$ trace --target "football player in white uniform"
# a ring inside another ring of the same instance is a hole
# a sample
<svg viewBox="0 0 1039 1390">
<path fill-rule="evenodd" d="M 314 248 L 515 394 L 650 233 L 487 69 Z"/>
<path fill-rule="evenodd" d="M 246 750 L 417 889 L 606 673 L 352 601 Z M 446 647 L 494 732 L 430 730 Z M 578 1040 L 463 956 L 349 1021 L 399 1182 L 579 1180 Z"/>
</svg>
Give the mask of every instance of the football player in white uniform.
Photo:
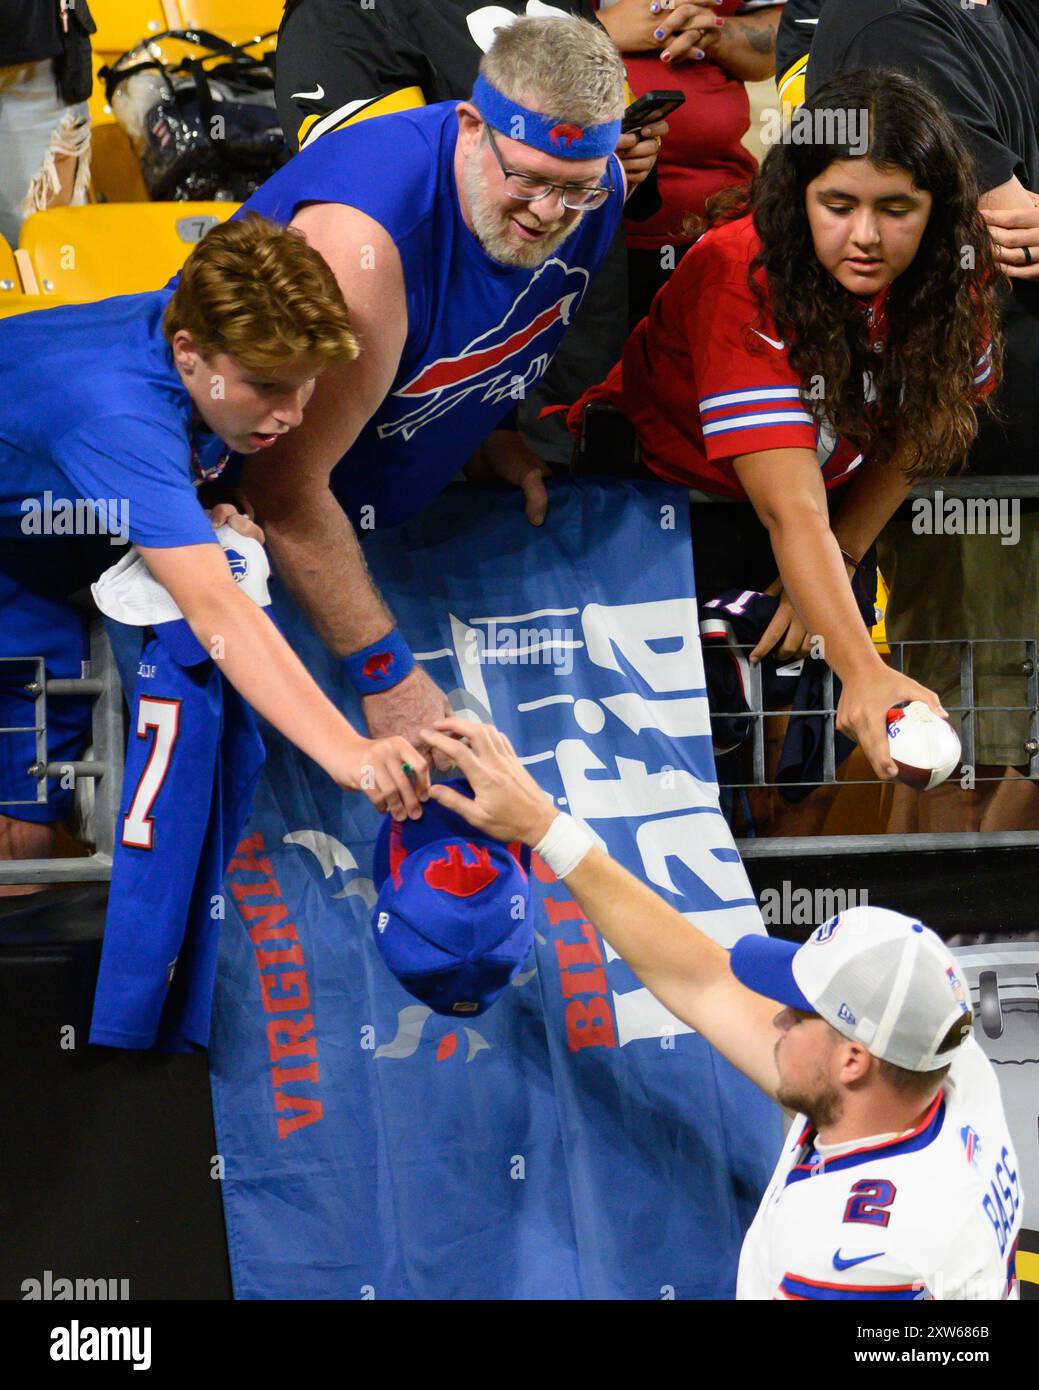
<svg viewBox="0 0 1039 1390">
<path fill-rule="evenodd" d="M 855 907 L 820 926 L 803 946 L 757 935 L 742 938 L 730 954 L 597 848 L 577 822 L 559 812 L 524 769 L 504 735 L 491 727 L 447 718 L 425 733 L 433 747 L 454 755 L 475 794 L 474 801 L 438 785 L 430 794 L 484 832 L 534 847 L 577 900 L 589 919 L 668 1009 L 698 1032 L 778 1102 L 799 1113 L 742 1248 L 737 1287 L 740 1299 L 998 1299 L 1017 1296 L 1013 1258 L 1023 1212 L 1019 1171 L 993 1068 L 972 1036 L 970 1003 L 948 949 L 936 934 L 912 918 L 878 907 Z"/>
</svg>

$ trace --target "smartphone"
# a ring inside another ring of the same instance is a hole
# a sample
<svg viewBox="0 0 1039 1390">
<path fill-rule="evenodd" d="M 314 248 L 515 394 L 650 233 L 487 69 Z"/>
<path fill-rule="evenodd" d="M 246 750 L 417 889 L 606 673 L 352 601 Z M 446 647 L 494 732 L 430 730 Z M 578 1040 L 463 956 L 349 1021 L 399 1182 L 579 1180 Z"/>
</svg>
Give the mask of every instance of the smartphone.
<svg viewBox="0 0 1039 1390">
<path fill-rule="evenodd" d="M 656 113 L 655 120 L 662 119 L 685 103 L 685 95 L 679 90 L 659 90 L 649 92 L 638 98 L 626 108 L 622 121 L 622 133 L 626 133 L 640 128 L 649 123 L 647 118 Z"/>
</svg>

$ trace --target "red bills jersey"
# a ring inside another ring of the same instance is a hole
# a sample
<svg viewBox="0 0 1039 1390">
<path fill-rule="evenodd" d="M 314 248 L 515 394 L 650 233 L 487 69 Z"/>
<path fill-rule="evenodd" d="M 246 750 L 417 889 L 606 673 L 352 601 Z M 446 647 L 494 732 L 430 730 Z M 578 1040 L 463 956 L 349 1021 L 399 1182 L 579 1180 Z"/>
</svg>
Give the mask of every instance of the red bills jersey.
<svg viewBox="0 0 1039 1390">
<path fill-rule="evenodd" d="M 864 459 L 859 450 L 815 420 L 801 392 L 800 379 L 766 309 L 764 316 L 748 283 L 747 270 L 761 246 L 750 215 L 712 228 L 686 255 L 629 338 L 622 358 L 602 385 L 591 389 L 570 414 L 572 428 L 590 400 L 604 400 L 622 410 L 638 430 L 643 463 L 663 479 L 719 496 L 746 498 L 733 466 L 736 457 L 765 450 L 791 448 L 816 450 L 827 490 L 846 484 Z M 872 349 L 881 354 L 886 347 L 885 288 L 864 306 Z M 975 365 L 975 384 L 981 395 L 992 389 L 990 351 L 986 349 Z M 764 271 L 757 271 L 757 280 L 768 297 Z"/>
</svg>

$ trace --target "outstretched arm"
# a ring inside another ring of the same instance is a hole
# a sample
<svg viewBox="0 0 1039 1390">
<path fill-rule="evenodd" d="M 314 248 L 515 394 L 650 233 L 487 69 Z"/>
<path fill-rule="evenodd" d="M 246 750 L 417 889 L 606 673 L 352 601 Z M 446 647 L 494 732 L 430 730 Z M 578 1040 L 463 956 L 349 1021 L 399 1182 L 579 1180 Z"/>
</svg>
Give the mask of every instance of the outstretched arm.
<svg viewBox="0 0 1039 1390">
<path fill-rule="evenodd" d="M 889 781 L 898 773 L 888 746 L 885 717 L 889 707 L 902 700 L 922 700 L 941 716 L 945 714 L 935 693 L 887 666 L 878 655 L 859 613 L 839 546 L 868 544 L 904 495 L 904 480 L 894 464 L 882 471 L 862 464 L 865 476 L 831 530 L 827 498 L 814 451 L 788 448 L 740 456 L 734 460 L 735 472 L 768 532 L 783 588 L 812 643 L 822 638 L 821 656 L 839 677 L 843 687 L 837 714 L 837 727 L 858 742 L 878 777 Z M 756 660 L 775 643 L 786 626 L 782 606 L 751 656 Z"/>
<path fill-rule="evenodd" d="M 329 264 L 341 288 L 362 350 L 356 361 L 322 374 L 300 425 L 282 441 L 247 462 L 242 489 L 264 529 L 274 566 L 326 645 L 338 656 L 346 656 L 382 639 L 395 624 L 369 573 L 354 528 L 330 489 L 330 475 L 385 398 L 394 378 L 408 330 L 401 257 L 386 230 L 363 212 L 338 204 L 309 204 L 298 212 L 292 222 Z M 418 665 L 403 681 L 385 692 L 364 696 L 363 709 L 371 736 L 403 735 L 415 744 L 421 725 L 449 711 L 449 701 Z"/>
<path fill-rule="evenodd" d="M 390 809 L 400 819 L 405 811 L 417 816 L 429 785 L 425 761 L 403 737 L 369 740 L 359 734 L 321 691 L 291 648 L 262 610 L 236 587 L 218 543 L 164 548 L 138 547 L 149 569 L 172 596 L 205 650 L 212 655 L 229 681 L 254 708 L 344 788 L 365 791 L 379 810 Z M 406 761 L 418 773 L 414 787 L 402 770 Z"/>
<path fill-rule="evenodd" d="M 697 1031 L 768 1094 L 774 1096 L 778 1081 L 773 1052 L 779 1034 L 772 1023 L 777 1005 L 742 986 L 731 972 L 727 951 L 695 927 L 635 877 L 596 848 L 591 848 L 564 881 L 589 919 L 665 1007 Z M 423 732 L 432 747 L 452 753 L 475 794 L 475 801 L 435 783 L 430 795 L 480 829 L 505 841 L 521 840 L 533 848 L 541 842 L 559 813 L 520 763 L 507 737 L 493 727 L 452 718 L 437 722 L 436 729 Z"/>
</svg>

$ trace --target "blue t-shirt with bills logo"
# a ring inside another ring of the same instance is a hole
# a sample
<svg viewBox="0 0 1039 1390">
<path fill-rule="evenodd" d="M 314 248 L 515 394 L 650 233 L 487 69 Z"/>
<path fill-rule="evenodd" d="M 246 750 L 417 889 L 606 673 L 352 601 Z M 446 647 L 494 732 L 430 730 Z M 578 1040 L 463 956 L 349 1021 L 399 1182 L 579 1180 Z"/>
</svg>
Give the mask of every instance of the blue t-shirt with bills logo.
<svg viewBox="0 0 1039 1390">
<path fill-rule="evenodd" d="M 544 373 L 610 244 L 623 212 L 623 176 L 613 155 L 608 173 L 615 191 L 600 209 L 585 214 L 569 237 L 535 270 L 506 266 L 489 257 L 462 218 L 454 171 L 457 124 L 456 102 L 445 102 L 358 123 L 327 135 L 299 153 L 261 187 L 242 208 L 287 224 L 303 203 L 336 201 L 359 209 L 381 225 L 397 245 L 402 264 L 408 320 L 407 340 L 389 393 L 333 473 L 333 490 L 355 522 L 372 505 L 374 527 L 398 524 L 426 508 Z"/>
<path fill-rule="evenodd" d="M 192 429 L 192 402 L 176 370 L 160 324 L 172 292 L 168 289 L 34 312 L 0 320 L 0 380 L 3 384 L 4 408 L 0 417 L 0 537 L 55 541 L 87 533 L 113 535 L 146 546 L 167 547 L 213 542 L 213 530 L 197 499 L 191 473 L 193 441 L 205 447 L 215 438 L 204 429 Z"/>
</svg>

